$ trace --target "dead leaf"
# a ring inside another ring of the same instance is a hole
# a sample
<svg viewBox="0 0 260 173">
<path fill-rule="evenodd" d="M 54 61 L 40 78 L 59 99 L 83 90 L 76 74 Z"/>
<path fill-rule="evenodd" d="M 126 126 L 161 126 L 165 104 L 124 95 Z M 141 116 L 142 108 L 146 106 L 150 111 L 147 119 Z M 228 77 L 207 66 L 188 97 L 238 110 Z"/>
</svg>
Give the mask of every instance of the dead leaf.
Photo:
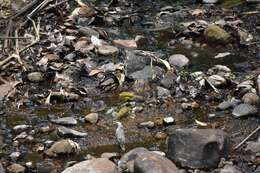
<svg viewBox="0 0 260 173">
<path fill-rule="evenodd" d="M 137 48 L 137 44 L 135 40 L 123 40 L 119 39 L 117 40 L 113 40 L 113 44 L 128 48 L 132 49 L 136 49 Z"/>
</svg>

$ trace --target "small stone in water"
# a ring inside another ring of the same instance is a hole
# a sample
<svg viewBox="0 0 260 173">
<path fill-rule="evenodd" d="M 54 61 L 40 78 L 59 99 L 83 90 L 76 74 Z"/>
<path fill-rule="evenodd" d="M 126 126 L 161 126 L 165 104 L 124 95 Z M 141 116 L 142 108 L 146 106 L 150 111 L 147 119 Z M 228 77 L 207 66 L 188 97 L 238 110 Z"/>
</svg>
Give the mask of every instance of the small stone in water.
<svg viewBox="0 0 260 173">
<path fill-rule="evenodd" d="M 189 65 L 190 61 L 187 57 L 181 54 L 173 54 L 175 55 L 171 55 L 169 59 L 169 63 L 173 66 L 175 66 L 181 68 L 186 66 Z"/>
<path fill-rule="evenodd" d="M 85 116 L 85 121 L 90 123 L 95 124 L 97 123 L 99 115 L 98 117 L 98 113 L 91 113 Z"/>
<path fill-rule="evenodd" d="M 173 117 L 167 117 L 163 119 L 163 122 L 167 125 L 174 124 L 175 121 Z"/>
</svg>

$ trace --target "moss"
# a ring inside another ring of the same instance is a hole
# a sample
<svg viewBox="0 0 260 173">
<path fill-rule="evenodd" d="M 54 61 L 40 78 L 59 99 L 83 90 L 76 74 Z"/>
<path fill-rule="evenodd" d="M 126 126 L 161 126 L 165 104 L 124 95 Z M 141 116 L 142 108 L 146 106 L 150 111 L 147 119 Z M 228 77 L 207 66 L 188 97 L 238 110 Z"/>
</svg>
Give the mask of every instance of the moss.
<svg viewBox="0 0 260 173">
<path fill-rule="evenodd" d="M 226 43 L 230 42 L 231 41 L 231 37 L 230 34 L 223 29 L 216 25 L 209 25 L 207 29 L 205 30 L 204 34 L 207 40 L 211 42 Z"/>
</svg>

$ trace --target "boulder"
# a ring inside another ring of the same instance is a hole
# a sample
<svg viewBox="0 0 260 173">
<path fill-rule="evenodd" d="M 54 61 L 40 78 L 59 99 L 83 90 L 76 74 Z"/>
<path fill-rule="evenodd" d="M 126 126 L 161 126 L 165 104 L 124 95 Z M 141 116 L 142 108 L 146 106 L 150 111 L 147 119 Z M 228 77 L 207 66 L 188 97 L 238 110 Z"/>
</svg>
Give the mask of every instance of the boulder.
<svg viewBox="0 0 260 173">
<path fill-rule="evenodd" d="M 224 132 L 220 130 L 212 129 L 178 129 L 173 131 L 169 137 L 168 144 L 168 152 L 167 156 L 175 163 L 183 167 L 203 169 L 204 168 L 210 168 L 217 167 L 219 162 L 222 157 L 226 157 L 228 153 L 228 141 L 226 136 Z"/>
<path fill-rule="evenodd" d="M 138 157 L 134 160 L 134 172 L 137 173 L 177 173 L 179 172 L 178 169 L 175 164 L 168 159 L 163 156 L 160 155 L 153 152 L 147 152 Z"/>
<path fill-rule="evenodd" d="M 93 159 L 80 162 L 76 164 L 71 167 L 66 168 L 62 173 L 118 173 L 118 172 L 117 168 L 115 164 L 109 160 L 105 158 L 99 158 L 97 159 Z"/>
</svg>

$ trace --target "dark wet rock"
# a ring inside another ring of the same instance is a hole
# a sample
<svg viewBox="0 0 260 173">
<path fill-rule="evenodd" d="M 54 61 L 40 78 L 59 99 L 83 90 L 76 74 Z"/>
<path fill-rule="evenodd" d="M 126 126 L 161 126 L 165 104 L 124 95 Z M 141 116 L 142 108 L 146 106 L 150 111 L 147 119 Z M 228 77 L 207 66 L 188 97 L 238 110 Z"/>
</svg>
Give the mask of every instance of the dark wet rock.
<svg viewBox="0 0 260 173">
<path fill-rule="evenodd" d="M 162 76 L 163 72 L 163 71 L 160 67 L 156 66 L 150 67 L 152 66 L 147 66 L 142 69 L 142 70 L 134 72 L 128 76 L 131 78 L 137 80 L 143 79 L 144 80 L 151 80 L 155 78 L 155 77 Z"/>
<path fill-rule="evenodd" d="M 46 150 L 45 154 L 51 157 L 55 157 L 60 154 L 66 154 L 77 153 L 81 150 L 80 149 L 79 145 L 75 142 L 71 140 L 61 140 L 57 142 L 56 142 L 52 145 L 50 149 Z"/>
<path fill-rule="evenodd" d="M 243 96 L 242 100 L 243 102 L 248 104 L 255 105 L 259 104 L 260 102 L 260 98 L 257 94 L 253 93 L 247 93 Z"/>
<path fill-rule="evenodd" d="M 104 158 L 99 158 L 97 159 L 93 159 L 80 162 L 76 164 L 71 167 L 65 169 L 62 173 L 118 173 L 118 172 L 117 168 L 115 164 L 109 160 Z"/>
<path fill-rule="evenodd" d="M 85 121 L 90 123 L 95 124 L 98 122 L 98 116 L 99 118 L 98 113 L 91 113 L 85 116 Z"/>
<path fill-rule="evenodd" d="M 216 25 L 209 25 L 207 29 L 205 30 L 204 34 L 207 40 L 211 42 L 214 42 L 225 43 L 229 42 L 231 38 L 230 34 L 225 31 L 225 30 L 220 27 Z"/>
<path fill-rule="evenodd" d="M 241 169 L 236 166 L 230 165 L 225 165 L 221 170 L 220 168 L 220 173 L 242 173 Z"/>
<path fill-rule="evenodd" d="M 216 87 L 220 87 L 226 85 L 227 83 L 226 79 L 224 77 L 217 75 L 212 75 L 208 77 L 208 81 L 213 85 Z"/>
<path fill-rule="evenodd" d="M 50 173 L 55 170 L 55 165 L 52 160 L 48 159 L 46 159 L 42 162 L 40 162 L 36 164 L 37 173 Z"/>
<path fill-rule="evenodd" d="M 40 72 L 31 72 L 33 73 L 29 73 L 28 76 L 27 75 L 29 81 L 34 82 L 38 82 L 43 81 L 43 74 Z"/>
<path fill-rule="evenodd" d="M 179 54 L 174 54 L 175 55 L 171 55 L 169 58 L 169 62 L 171 66 L 173 66 L 181 68 L 189 65 L 190 61 L 185 55 Z"/>
<path fill-rule="evenodd" d="M 134 160 L 134 172 L 139 173 L 177 173 L 179 172 L 178 169 L 173 162 L 172 162 L 166 158 L 158 154 L 152 152 L 148 152 L 138 157 Z"/>
<path fill-rule="evenodd" d="M 164 86 L 166 88 L 170 88 L 174 86 L 175 84 L 176 78 L 177 80 L 177 75 L 173 72 L 167 72 L 163 78 L 162 78 L 160 82 L 162 86 Z"/>
<path fill-rule="evenodd" d="M 63 126 L 59 126 L 57 130 L 58 130 L 58 134 L 65 137 L 83 137 L 87 136 L 87 133 L 80 132 Z"/>
<path fill-rule="evenodd" d="M 77 125 L 77 120 L 75 118 L 71 117 L 65 117 L 57 119 L 52 119 L 51 122 L 56 124 L 65 125 Z"/>
<path fill-rule="evenodd" d="M 24 173 L 25 171 L 25 167 L 19 164 L 13 164 L 7 167 L 7 169 L 8 173 Z"/>
<path fill-rule="evenodd" d="M 242 104 L 240 104 L 235 107 L 232 113 L 233 116 L 237 118 L 246 116 L 251 115 L 253 115 L 257 113 L 258 111 L 256 107 L 252 105 L 244 103 Z"/>
<path fill-rule="evenodd" d="M 0 162 L 0 173 L 5 173 L 5 170 L 2 164 Z"/>
<path fill-rule="evenodd" d="M 174 163 L 178 164 L 183 167 L 196 168 L 210 168 L 217 167 L 219 162 L 221 158 L 228 155 L 228 144 L 226 136 L 223 131 L 219 130 L 211 129 L 177 129 L 172 132 L 169 138 L 168 143 L 168 152 L 167 157 L 169 157 Z"/>
<path fill-rule="evenodd" d="M 119 49 L 116 47 L 108 45 L 101 45 L 103 46 L 99 46 L 97 51 L 99 51 L 97 52 L 101 55 L 108 56 L 115 56 L 119 53 Z"/>
<path fill-rule="evenodd" d="M 139 124 L 139 127 L 144 127 L 151 128 L 155 127 L 155 123 L 152 121 L 146 121 L 148 122 L 143 122 Z"/>
<path fill-rule="evenodd" d="M 133 173 L 134 171 L 134 160 L 138 157 L 144 154 L 145 153 L 149 152 L 146 148 L 140 147 L 133 149 L 128 152 L 122 156 L 118 164 L 119 167 L 123 170 L 127 169 L 129 172 Z"/>
<path fill-rule="evenodd" d="M 169 90 L 165 88 L 158 86 L 157 87 L 157 94 L 158 98 L 164 98 L 171 97 L 171 94 Z"/>
</svg>

